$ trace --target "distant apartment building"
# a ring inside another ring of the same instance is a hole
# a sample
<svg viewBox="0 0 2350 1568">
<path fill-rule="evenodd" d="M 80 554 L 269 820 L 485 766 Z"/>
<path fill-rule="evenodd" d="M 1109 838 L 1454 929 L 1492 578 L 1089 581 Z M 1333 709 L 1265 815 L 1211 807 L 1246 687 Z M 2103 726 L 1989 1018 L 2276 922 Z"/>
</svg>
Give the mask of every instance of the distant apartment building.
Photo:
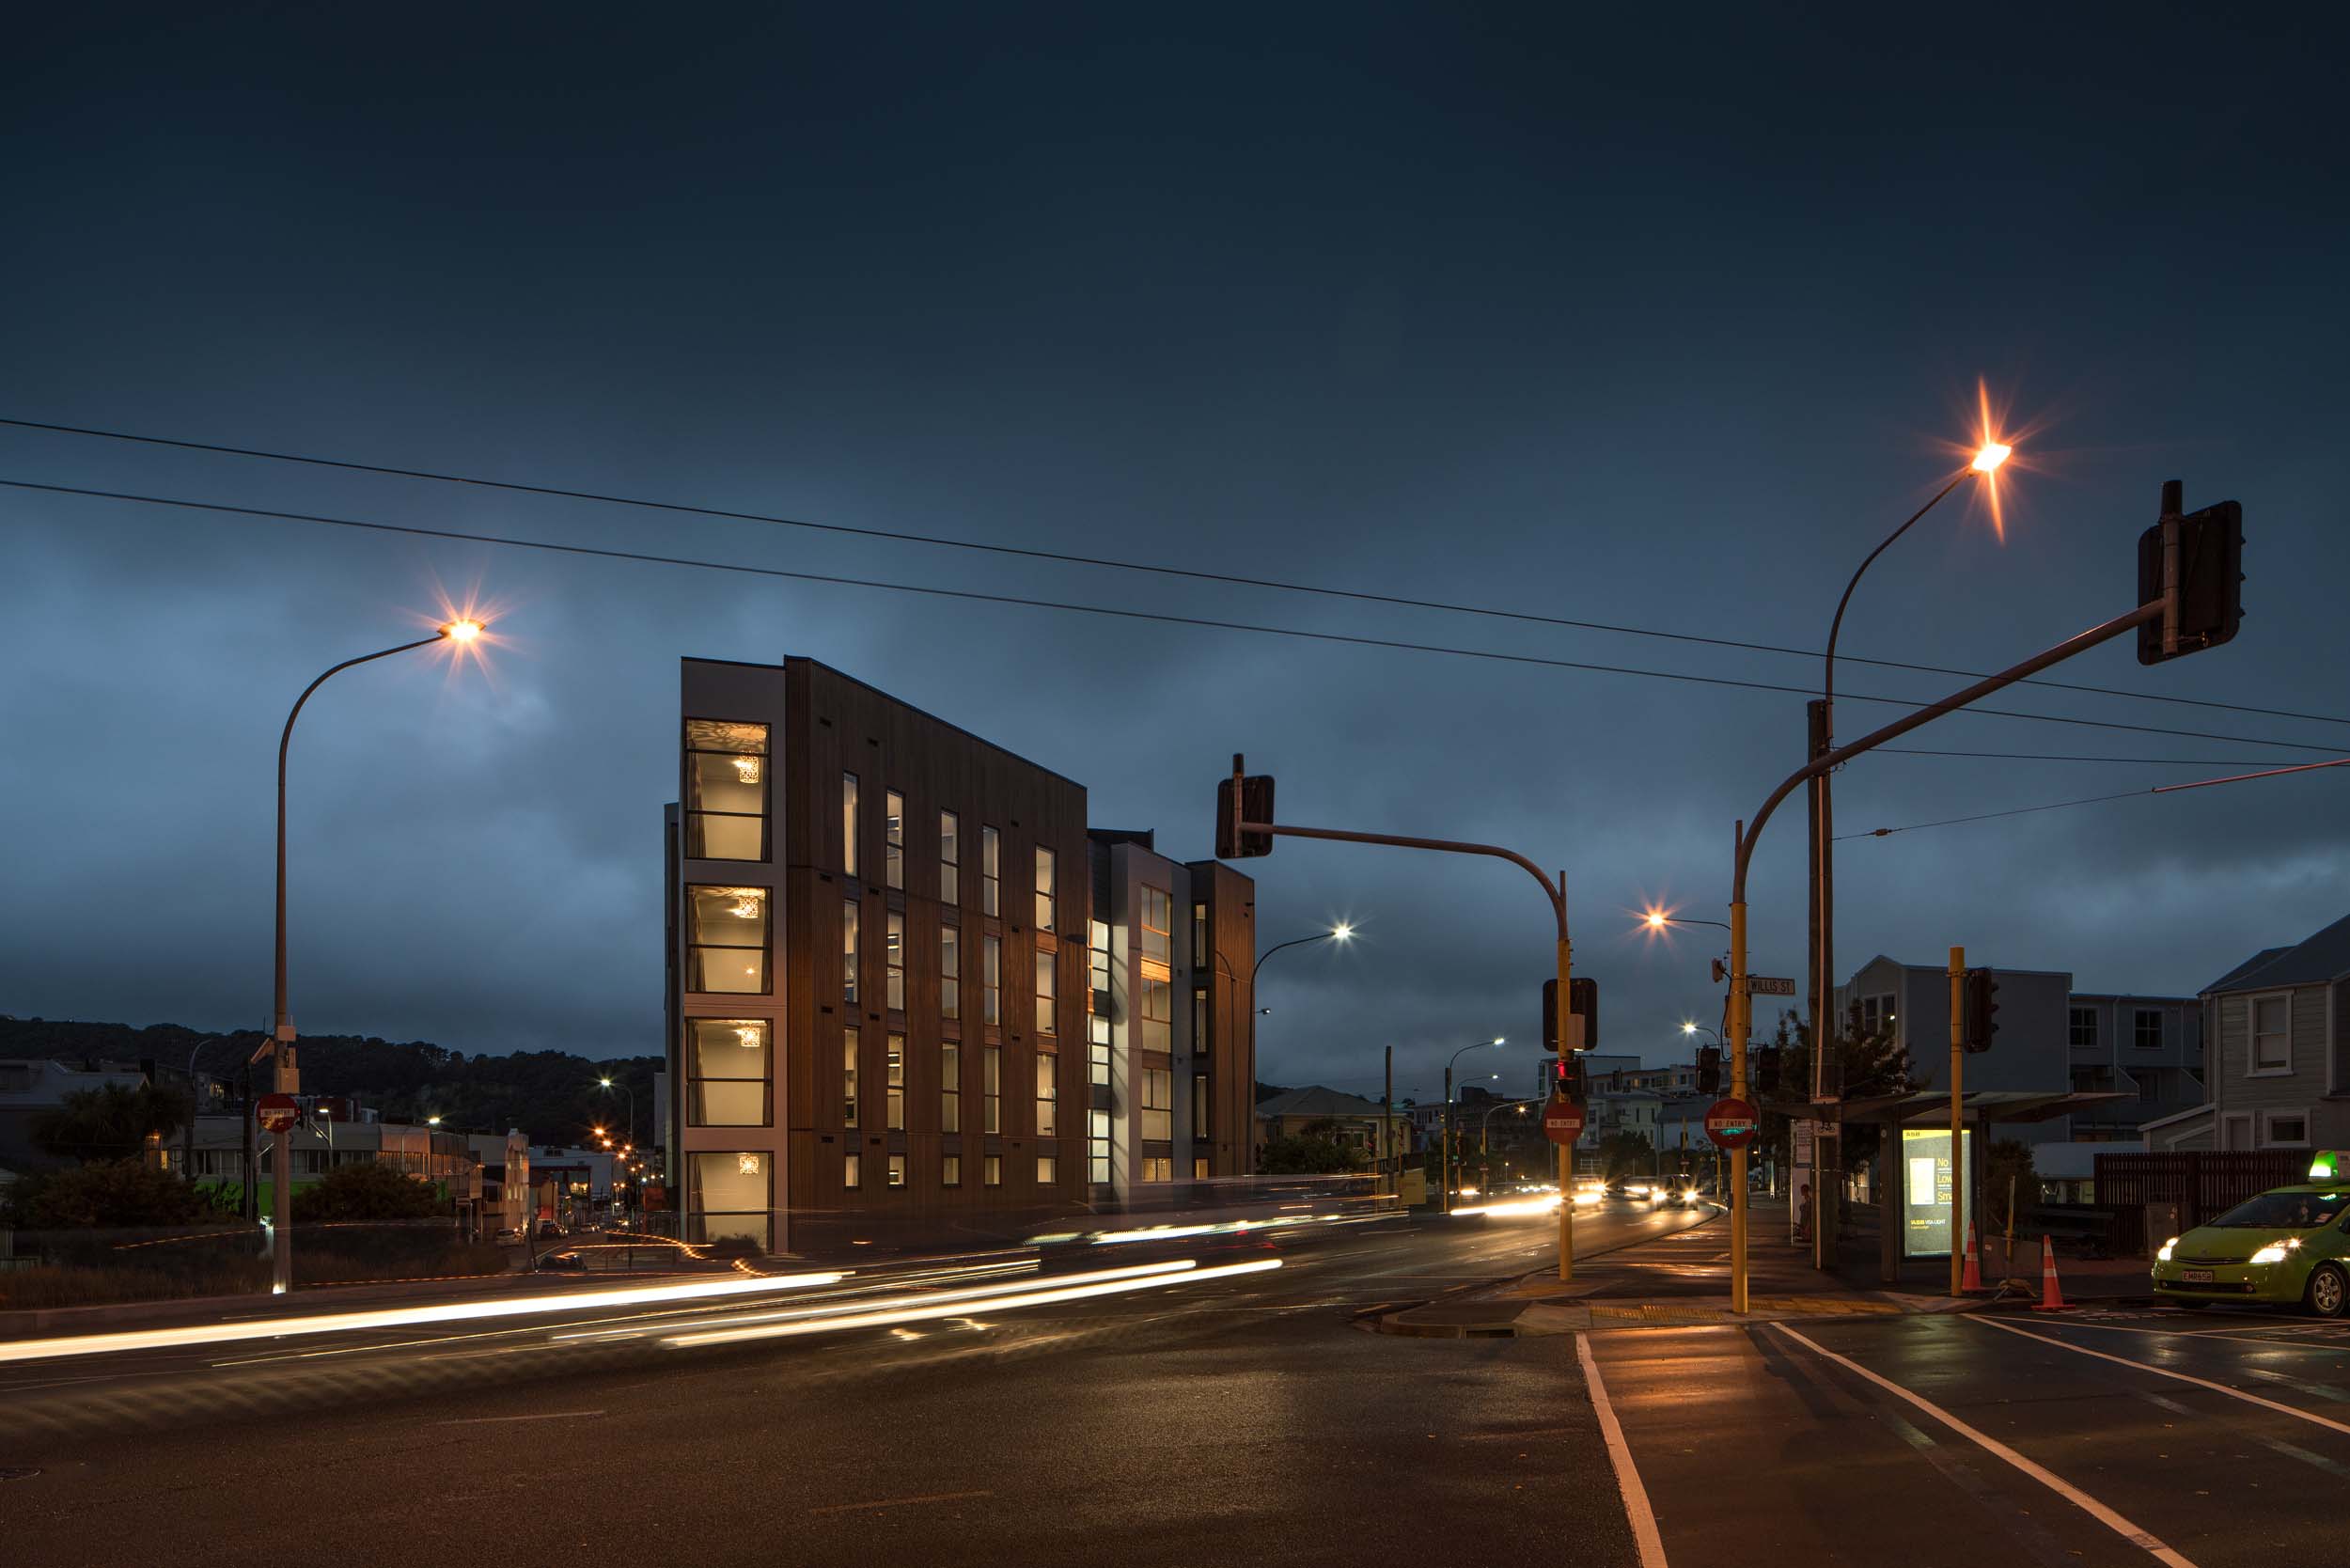
<svg viewBox="0 0 2350 1568">
<path fill-rule="evenodd" d="M 1227 867 L 1159 857 L 1146 835 L 1089 835 L 1084 787 L 812 660 L 792 656 L 778 666 L 687 658 L 681 665 L 681 793 L 666 814 L 670 1123 L 666 1132 L 667 1178 L 689 1241 L 738 1240 L 770 1251 L 866 1240 L 996 1235 L 1181 1178 L 1246 1169 L 1253 1060 L 1253 884 Z"/>
</svg>

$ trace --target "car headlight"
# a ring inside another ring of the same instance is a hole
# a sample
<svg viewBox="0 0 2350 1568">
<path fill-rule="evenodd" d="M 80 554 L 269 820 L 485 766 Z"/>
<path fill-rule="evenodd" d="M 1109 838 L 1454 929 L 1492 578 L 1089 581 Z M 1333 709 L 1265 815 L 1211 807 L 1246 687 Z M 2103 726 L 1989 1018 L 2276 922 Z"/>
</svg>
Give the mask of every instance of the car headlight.
<svg viewBox="0 0 2350 1568">
<path fill-rule="evenodd" d="M 2255 1265 L 2274 1264 L 2283 1262 L 2291 1251 L 2298 1249 L 2301 1244 L 2298 1238 L 2291 1238 L 2273 1242 L 2258 1249 L 2248 1261 Z"/>
<path fill-rule="evenodd" d="M 2157 1261 L 2166 1262 L 2171 1261 L 2173 1250 L 2181 1238 L 2175 1236 L 2166 1241 L 2159 1248 L 2156 1255 Z"/>
</svg>

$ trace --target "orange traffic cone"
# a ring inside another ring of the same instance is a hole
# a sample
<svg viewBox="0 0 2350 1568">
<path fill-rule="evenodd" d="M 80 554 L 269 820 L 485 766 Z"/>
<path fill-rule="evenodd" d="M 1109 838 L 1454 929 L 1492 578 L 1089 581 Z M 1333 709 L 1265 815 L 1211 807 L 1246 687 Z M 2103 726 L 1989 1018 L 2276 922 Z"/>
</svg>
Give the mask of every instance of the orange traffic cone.
<svg viewBox="0 0 2350 1568">
<path fill-rule="evenodd" d="M 1979 1261 L 1979 1246 L 1975 1225 L 1970 1221 L 1962 1280 L 1962 1291 L 1968 1294 L 1977 1293 L 1983 1289 Z"/>
<path fill-rule="evenodd" d="M 2037 1311 L 2060 1311 L 2069 1309 L 2061 1295 L 2051 1238 L 2044 1234 L 2043 1300 L 2032 1309 Z"/>
</svg>

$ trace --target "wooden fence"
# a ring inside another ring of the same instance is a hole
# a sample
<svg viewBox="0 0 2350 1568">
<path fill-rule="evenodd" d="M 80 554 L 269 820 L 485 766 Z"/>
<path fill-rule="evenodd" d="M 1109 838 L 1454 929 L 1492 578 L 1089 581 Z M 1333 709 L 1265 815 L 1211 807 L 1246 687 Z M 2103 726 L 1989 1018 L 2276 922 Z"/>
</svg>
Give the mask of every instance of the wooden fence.
<svg viewBox="0 0 2350 1568">
<path fill-rule="evenodd" d="M 2154 1153 L 2125 1152 L 2095 1155 L 2095 1207 L 2115 1214 L 2113 1247 L 2118 1255 L 2144 1253 L 2153 1243 L 2145 1234 L 2145 1215 L 2149 1204 L 2176 1205 L 2178 1231 L 2185 1232 L 2263 1191 L 2305 1181 L 2311 1156 L 2307 1151 L 2270 1150 L 2266 1151 L 2186 1151 Z"/>
</svg>

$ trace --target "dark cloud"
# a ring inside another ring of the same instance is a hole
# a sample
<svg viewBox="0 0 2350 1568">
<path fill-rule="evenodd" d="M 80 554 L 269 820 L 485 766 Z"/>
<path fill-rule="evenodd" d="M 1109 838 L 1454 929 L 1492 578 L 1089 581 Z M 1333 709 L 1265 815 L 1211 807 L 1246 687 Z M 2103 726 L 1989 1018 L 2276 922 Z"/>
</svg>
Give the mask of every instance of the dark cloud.
<svg viewBox="0 0 2350 1568">
<path fill-rule="evenodd" d="M 1741 11 L 1675 30 L 1342 10 L 1250 19 L 978 13 L 888 28 L 820 10 L 716 29 L 581 17 L 556 33 L 474 16 L 462 49 L 428 20 L 368 25 L 330 14 L 33 36 L 0 71 L 17 232 L 0 267 L 14 413 L 1810 648 L 1848 571 L 1948 471 L 1982 377 L 2029 430 L 2003 539 L 1954 500 L 1873 568 L 1846 625 L 1846 652 L 1987 669 L 2124 607 L 2160 480 L 2246 503 L 2251 614 L 2234 648 L 2150 671 L 2110 648 L 2063 674 L 2126 690 L 2343 714 L 2341 623 L 2343 165 L 2329 76 L 2342 24 L 2317 12 L 2253 24 L 2159 9 L 2044 18 L 2027 40 L 1895 17 L 1833 28 Z M 1205 854 L 1211 783 L 1234 749 L 1279 774 L 1285 817 L 1507 843 L 1571 874 L 1578 964 L 1602 979 L 1606 1045 L 1664 1058 L 1717 1008 L 1702 928 L 1659 944 L 1631 930 L 1647 901 L 1722 915 L 1732 826 L 1800 757 L 1801 698 L 14 494 L 0 494 L 0 783 L 11 820 L 0 1006 L 20 1013 L 251 1025 L 268 1007 L 270 767 L 283 709 L 312 673 L 478 591 L 503 611 L 488 670 L 448 673 L 422 655 L 339 676 L 305 717 L 294 761 L 295 1011 L 306 1027 L 434 1038 L 461 1049 L 653 1050 L 660 1024 L 658 885 L 678 656 L 819 657 L 1087 783 L 1098 823 L 1155 827 L 1171 854 Z M 2339 774 L 1856 840 L 1840 849 L 1840 952 L 2071 968 L 2087 987 L 2183 991 L 2342 913 L 2342 776 Z M 1790 685 L 1817 678 L 1804 659 L 0 431 L 0 475 Z M 1530 1042 L 1551 946 L 1546 905 L 1510 866 L 1290 842 L 1255 869 L 1267 943 L 1351 916 L 1363 943 L 1287 952 L 1267 967 L 1261 1075 L 1373 1089 L 1390 1043 L 1402 1090 L 1432 1089 L 1452 1046 L 1497 1033 Z M 2194 777 L 2186 768 L 1881 756 L 1840 776 L 1839 825 L 1858 832 Z M 2295 761 L 2318 752 L 1969 715 L 1917 742 L 1960 749 Z M 1999 707 L 2325 746 L 2341 725 L 2037 690 Z M 1801 969 L 1801 820 L 1782 816 L 1762 839 L 1753 884 L 1756 968 Z M 1844 692 L 1930 699 L 1956 678 L 1849 665 Z M 1849 701 L 1846 736 L 1897 711 Z"/>
</svg>

